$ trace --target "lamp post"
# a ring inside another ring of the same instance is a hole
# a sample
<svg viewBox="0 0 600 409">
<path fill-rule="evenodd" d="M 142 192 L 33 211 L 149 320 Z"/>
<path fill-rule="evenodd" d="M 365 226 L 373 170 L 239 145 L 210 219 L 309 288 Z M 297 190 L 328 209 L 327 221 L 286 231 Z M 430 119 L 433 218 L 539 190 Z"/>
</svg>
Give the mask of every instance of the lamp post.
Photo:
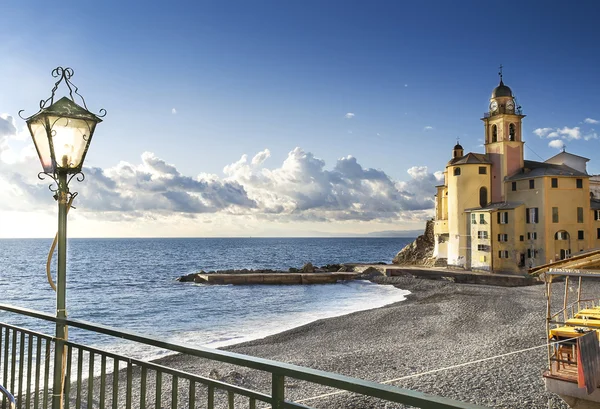
<svg viewBox="0 0 600 409">
<path fill-rule="evenodd" d="M 29 117 L 24 117 L 19 114 L 26 122 L 41 162 L 43 170 L 38 176 L 41 180 L 48 176 L 55 181 L 55 186 L 50 184 L 50 190 L 54 192 L 54 197 L 58 202 L 58 230 L 57 237 L 58 245 L 57 252 L 56 319 L 54 368 L 52 409 L 61 409 L 63 404 L 64 376 L 63 352 L 66 339 L 66 272 L 66 237 L 68 202 L 78 194 L 69 192 L 69 182 L 76 176 L 78 181 L 83 181 L 84 176 L 81 169 L 96 126 L 107 112 L 103 110 L 97 115 L 89 112 L 82 96 L 78 93 L 78 89 L 70 80 L 74 72 L 71 68 L 58 67 L 52 71 L 52 76 L 57 79 L 50 98 L 40 101 L 40 111 Z M 69 97 L 63 97 L 55 102 L 55 93 L 62 82 L 68 87 Z M 80 98 L 82 106 L 76 103 L 74 94 Z"/>
</svg>

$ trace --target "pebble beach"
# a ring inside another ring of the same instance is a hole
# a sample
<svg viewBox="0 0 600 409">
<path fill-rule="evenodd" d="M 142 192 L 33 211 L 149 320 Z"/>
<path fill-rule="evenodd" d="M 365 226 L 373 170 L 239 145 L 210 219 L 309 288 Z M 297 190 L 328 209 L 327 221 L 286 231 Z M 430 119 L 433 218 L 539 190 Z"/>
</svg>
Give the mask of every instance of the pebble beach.
<svg viewBox="0 0 600 409">
<path fill-rule="evenodd" d="M 508 353 L 545 344 L 545 308 L 544 285 L 512 288 L 464 284 L 400 277 L 385 279 L 387 283 L 412 292 L 406 300 L 383 307 L 318 321 L 261 339 L 224 348 L 240 353 L 343 374 L 372 381 L 381 382 L 408 377 L 403 380 L 389 383 L 396 386 L 493 408 L 536 409 L 567 408 L 560 398 L 545 391 L 542 373 L 547 365 L 546 347 L 542 347 L 521 353 L 421 376 L 417 374 Z M 174 355 L 159 359 L 157 363 L 268 393 L 271 387 L 270 377 L 261 372 L 181 355 Z M 407 406 L 346 393 L 315 399 L 309 399 L 332 390 L 297 380 L 286 379 L 286 398 L 316 408 L 403 408 Z M 215 407 L 227 407 L 227 394 L 219 392 Z M 163 379 L 163 398 L 170 398 L 170 384 Z M 236 397 L 236 407 L 247 407 L 249 401 Z M 185 392 L 182 388 L 178 407 L 186 407 Z M 147 401 L 154 402 L 153 388 L 148 387 Z M 134 402 L 139 401 L 139 389 L 133 395 Z M 199 390 L 197 398 L 200 403 L 204 398 Z M 134 385 L 139 374 L 134 370 Z"/>
</svg>

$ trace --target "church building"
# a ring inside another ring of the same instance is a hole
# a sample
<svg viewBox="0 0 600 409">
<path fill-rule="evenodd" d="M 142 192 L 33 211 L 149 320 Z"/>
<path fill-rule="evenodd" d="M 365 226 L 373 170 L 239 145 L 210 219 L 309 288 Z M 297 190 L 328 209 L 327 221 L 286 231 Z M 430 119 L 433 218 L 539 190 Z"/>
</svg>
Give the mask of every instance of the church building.
<svg viewBox="0 0 600 409">
<path fill-rule="evenodd" d="M 437 187 L 434 232 L 436 240 L 434 257 L 446 260 L 448 266 L 493 272 L 524 272 L 531 267 L 570 257 L 574 253 L 600 247 L 600 201 L 593 197 L 599 181 L 587 173 L 586 164 L 590 159 L 563 151 L 543 162 L 525 160 L 522 133 L 523 112 L 516 102 L 511 89 L 504 84 L 500 72 L 500 83 L 492 92 L 489 108 L 482 119 L 485 133 L 485 153 L 464 153 L 462 146 L 457 143 L 444 172 L 444 184 Z"/>
</svg>

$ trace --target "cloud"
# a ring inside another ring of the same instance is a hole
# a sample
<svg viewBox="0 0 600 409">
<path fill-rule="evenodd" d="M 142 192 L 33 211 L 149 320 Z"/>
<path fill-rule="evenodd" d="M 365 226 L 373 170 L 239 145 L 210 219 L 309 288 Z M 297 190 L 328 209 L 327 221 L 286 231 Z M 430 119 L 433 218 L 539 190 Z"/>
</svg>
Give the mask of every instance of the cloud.
<svg viewBox="0 0 600 409">
<path fill-rule="evenodd" d="M 538 128 L 533 131 L 533 133 L 536 135 L 540 137 L 544 137 L 554 129 L 552 128 Z"/>
<path fill-rule="evenodd" d="M 260 165 L 268 158 L 269 158 L 271 154 L 269 149 L 265 149 L 254 156 L 252 160 L 252 165 L 256 165 L 254 166 Z"/>
<path fill-rule="evenodd" d="M 347 113 L 343 116 L 347 119 L 351 119 L 355 117 L 355 114 L 350 112 Z"/>
<path fill-rule="evenodd" d="M 565 147 L 565 145 L 563 141 L 559 139 L 555 139 L 551 141 L 548 144 L 549 147 L 561 150 Z"/>
<path fill-rule="evenodd" d="M 590 118 L 586 118 L 584 121 L 585 123 L 590 124 L 600 124 L 600 121 L 598 120 L 597 120 Z"/>
<path fill-rule="evenodd" d="M 434 126 L 425 126 L 424 129 L 424 131 L 427 131 L 435 129 L 432 127 Z"/>
<path fill-rule="evenodd" d="M 588 141 L 594 139 L 598 139 L 598 135 L 597 133 L 592 131 L 588 134 L 587 134 L 583 137 L 585 141 Z"/>
<path fill-rule="evenodd" d="M 533 131 L 534 134 L 540 137 L 551 138 L 561 138 L 567 140 L 578 140 L 582 139 L 582 133 L 580 127 L 573 127 L 571 128 L 566 126 L 562 128 L 538 128 Z"/>
<path fill-rule="evenodd" d="M 177 112 L 176 108 L 172 108 L 171 112 L 173 115 L 177 114 Z"/>
<path fill-rule="evenodd" d="M 567 127 L 563 127 L 562 129 L 557 129 L 557 131 L 561 136 L 563 139 L 572 140 L 578 140 L 582 138 L 581 132 L 579 127 L 575 127 L 571 128 Z"/>
<path fill-rule="evenodd" d="M 242 155 L 239 160 L 224 166 L 222 175 L 202 174 L 193 177 L 182 174 L 176 165 L 168 162 L 151 152 L 144 152 L 137 163 L 122 162 L 108 168 L 84 167 L 86 178 L 83 183 L 72 182 L 80 193 L 77 199 L 77 214 L 90 220 L 107 221 L 170 220 L 174 217 L 193 218 L 208 215 L 233 223 L 248 221 L 302 222 L 357 221 L 386 221 L 390 222 L 423 220 L 431 215 L 434 204 L 435 187 L 443 176 L 442 172 L 430 173 L 427 167 L 417 166 L 408 169 L 405 181 L 395 181 L 382 170 L 363 167 L 355 157 L 350 155 L 340 158 L 328 168 L 325 161 L 297 146 L 279 165 L 265 167 L 266 160 L 272 155 L 267 148 L 252 156 Z M 0 210 L 19 210 L 25 203 L 29 210 L 47 211 L 52 208 L 52 195 L 43 187 L 51 181 L 40 182 L 36 177 L 40 167 L 33 145 L 29 142 L 27 148 L 15 153 L 7 144 L 0 143 L 0 185 L 3 189 L 4 199 L 0 204 Z M 14 137 L 18 132 L 12 120 L 5 116 L 0 119 L 0 142 Z M 3 157 L 8 153 L 16 159 L 9 166 Z"/>
</svg>

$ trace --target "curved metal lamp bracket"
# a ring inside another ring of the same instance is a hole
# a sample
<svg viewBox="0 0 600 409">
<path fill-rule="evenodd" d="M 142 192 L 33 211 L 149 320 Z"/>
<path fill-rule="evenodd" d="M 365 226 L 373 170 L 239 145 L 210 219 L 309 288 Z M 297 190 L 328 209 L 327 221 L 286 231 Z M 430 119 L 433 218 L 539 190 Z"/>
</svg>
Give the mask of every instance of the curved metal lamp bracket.
<svg viewBox="0 0 600 409">
<path fill-rule="evenodd" d="M 52 71 L 52 75 L 54 78 L 58 78 L 51 92 L 51 96 L 47 99 L 41 100 L 39 105 L 41 111 L 51 106 L 54 102 L 55 94 L 61 82 L 65 83 L 69 91 L 70 100 L 77 104 L 74 94 L 79 97 L 85 110 L 89 111 L 84 98 L 78 91 L 78 87 L 72 83 L 70 79 L 74 74 L 74 70 L 69 67 L 64 68 L 59 66 Z M 105 109 L 100 109 L 98 114 L 94 114 L 100 118 L 106 116 L 107 112 Z M 30 118 L 22 116 L 21 113 L 25 110 L 21 110 L 18 114 L 22 119 L 26 120 Z"/>
<path fill-rule="evenodd" d="M 40 172 L 37 177 L 41 180 L 45 180 L 48 176 L 48 178 L 52 179 L 52 183 L 48 185 L 49 190 L 54 193 L 55 200 L 58 200 L 58 195 L 60 191 L 64 191 L 69 198 L 75 198 L 78 194 L 78 192 L 70 192 L 69 187 L 70 182 L 74 179 L 78 182 L 83 182 L 85 178 L 84 172 L 79 172 L 71 175 L 67 178 L 63 187 L 61 184 L 58 175 L 50 173 L 44 172 Z"/>
</svg>

